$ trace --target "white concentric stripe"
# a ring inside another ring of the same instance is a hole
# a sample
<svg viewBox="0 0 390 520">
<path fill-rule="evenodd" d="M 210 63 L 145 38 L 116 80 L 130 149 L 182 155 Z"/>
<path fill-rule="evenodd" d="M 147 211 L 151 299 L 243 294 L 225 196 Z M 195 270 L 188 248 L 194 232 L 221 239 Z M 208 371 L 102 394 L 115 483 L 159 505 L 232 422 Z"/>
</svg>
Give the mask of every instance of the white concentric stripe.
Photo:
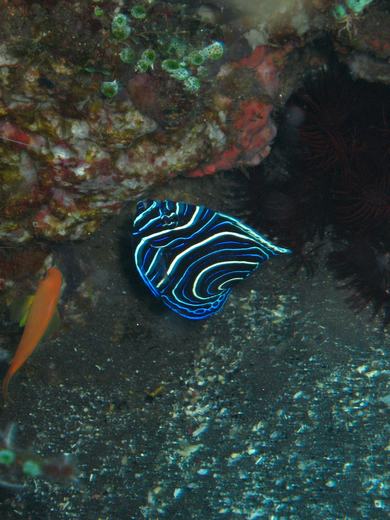
<svg viewBox="0 0 390 520">
<path fill-rule="evenodd" d="M 211 283 L 214 285 L 220 284 L 216 287 L 218 291 L 223 291 L 227 289 L 222 286 L 230 281 L 237 280 L 242 280 L 248 277 L 252 272 L 258 268 L 260 264 L 256 264 L 255 269 L 249 269 L 245 270 L 235 269 L 234 271 L 226 272 L 220 274 L 214 277 L 212 281 L 208 284 L 207 291 L 211 294 L 209 291 Z M 232 278 L 225 279 L 229 274 Z"/>
<path fill-rule="evenodd" d="M 157 216 L 147 221 L 147 223 L 138 229 L 137 228 L 137 232 L 138 234 L 142 232 L 152 224 L 155 222 L 160 220 L 161 219 L 160 215 Z"/>
<path fill-rule="evenodd" d="M 243 280 L 248 276 L 244 276 L 242 277 L 235 277 L 225 281 L 218 286 L 218 289 L 222 292 L 230 288 L 229 287 L 227 288 L 222 287 L 227 283 L 229 283 L 233 281 L 237 281 L 238 282 Z"/>
<path fill-rule="evenodd" d="M 213 295 L 208 298 L 204 298 L 196 300 L 191 300 L 185 297 L 185 296 L 178 286 L 177 283 L 171 292 L 172 294 L 172 299 L 182 305 L 188 308 L 197 308 L 201 307 L 210 302 L 214 302 L 226 298 L 225 293 L 230 293 L 229 288 L 221 293 Z"/>
<path fill-rule="evenodd" d="M 159 261 L 161 257 L 162 253 L 161 248 L 156 248 L 156 249 L 153 255 L 152 254 L 152 259 L 146 272 L 145 271 L 145 276 L 149 277 L 149 276 L 151 272 L 154 267 L 155 263 Z"/>
<path fill-rule="evenodd" d="M 138 234 L 144 231 L 145 229 L 150 227 L 154 222 L 159 221 L 160 221 L 162 217 L 161 216 L 159 213 L 157 216 L 147 221 L 143 226 L 136 230 Z M 164 215 L 169 219 L 177 215 L 177 211 L 175 211 L 172 210 L 172 211 L 170 214 Z M 146 209 L 143 213 L 147 213 Z M 136 222 L 135 220 L 134 223 Z"/>
<path fill-rule="evenodd" d="M 175 232 L 177 228 L 173 228 L 171 229 L 173 237 L 170 241 L 164 243 L 164 248 L 168 249 L 173 246 L 176 242 L 183 241 L 183 247 L 188 247 L 184 245 L 185 241 L 195 240 L 194 239 L 195 236 L 200 235 L 205 232 L 207 232 L 207 226 L 219 215 L 215 214 L 214 215 L 208 216 L 206 221 L 204 221 L 204 217 L 200 217 L 198 222 L 195 224 L 193 233 L 189 236 L 183 235 L 185 236 L 175 236 Z"/>
<path fill-rule="evenodd" d="M 135 250 L 135 255 L 136 263 L 139 263 L 139 255 L 145 245 L 148 245 L 148 241 L 152 240 L 154 238 L 164 235 L 168 233 L 176 232 L 187 228 L 192 226 L 202 208 L 197 205 L 194 213 L 191 218 L 187 223 L 182 226 L 177 226 L 174 230 L 168 229 L 154 233 L 145 237 L 141 239 Z"/>
<path fill-rule="evenodd" d="M 175 274 L 177 281 L 175 285 L 176 289 L 179 285 L 187 287 L 188 285 L 188 280 L 191 276 L 195 270 L 192 263 L 179 275 L 176 275 L 176 272 L 173 276 L 175 279 Z M 167 280 L 169 278 L 166 272 L 159 285 L 155 287 L 161 289 L 161 287 Z M 263 261 L 256 261 L 252 262 L 257 268 Z M 241 258 L 236 258 L 233 262 L 239 264 L 244 261 L 239 259 Z M 226 249 L 223 251 L 231 251 L 237 253 L 237 247 L 232 249 Z M 259 246 L 257 244 L 250 247 L 250 249 L 258 250 Z M 214 251 L 216 252 L 210 253 L 210 255 L 220 255 L 220 251 Z M 208 263 L 208 266 L 213 265 L 218 265 L 216 261 L 212 264 Z M 199 258 L 203 261 L 206 260 L 206 256 Z M 228 260 L 224 260 L 225 263 L 229 262 Z M 253 254 L 249 256 L 254 256 Z M 247 253 L 245 250 L 245 254 Z M 190 301 L 190 299 L 187 300 Z"/>
<path fill-rule="evenodd" d="M 140 220 L 145 216 L 157 206 L 157 201 L 154 201 L 149 208 L 148 208 L 144 210 L 135 218 L 133 222 L 133 226 L 135 226 L 139 220 Z"/>
<path fill-rule="evenodd" d="M 230 216 L 223 213 L 219 213 L 219 215 L 224 217 L 231 222 L 238 226 L 243 230 L 244 230 L 252 237 L 264 244 L 272 251 L 276 251 L 282 253 L 290 253 L 290 250 L 285 248 L 279 247 L 274 244 L 266 239 L 265 237 L 258 233 L 253 229 L 245 224 L 241 221 L 235 218 Z"/>
<path fill-rule="evenodd" d="M 197 285 L 200 283 L 202 278 L 210 269 L 214 269 L 215 267 L 219 268 L 219 267 L 233 264 L 237 265 L 238 264 L 242 265 L 243 264 L 254 267 L 254 268 L 258 267 L 259 263 L 258 262 L 240 261 L 239 262 L 235 261 L 227 261 L 223 262 L 218 262 L 211 265 L 201 271 L 194 280 L 192 288 L 192 292 L 197 299 L 202 300 L 210 300 L 211 298 L 215 298 L 215 296 L 203 297 L 198 293 Z M 225 283 L 228 281 L 224 282 Z"/>
<path fill-rule="evenodd" d="M 196 249 L 221 237 L 225 237 L 232 236 L 243 239 L 247 242 L 252 238 L 242 234 L 233 232 L 228 232 L 224 231 L 224 232 L 217 233 L 207 238 L 188 247 L 174 258 L 170 264 L 167 270 L 167 275 L 169 276 L 175 267 L 177 263 L 181 260 L 181 258 L 189 253 L 195 249 Z M 269 255 L 266 255 L 267 260 L 269 257 Z M 262 246 L 258 246 L 260 250 Z M 236 249 L 234 250 L 239 250 L 238 246 Z"/>
<path fill-rule="evenodd" d="M 226 253 L 234 253 L 234 255 L 229 255 L 238 263 L 245 260 L 250 261 L 255 257 L 256 259 L 256 263 L 260 265 L 270 257 L 257 243 L 244 245 L 238 241 L 234 247 L 226 247 L 220 250 L 210 251 L 207 253 L 199 256 L 194 260 L 189 262 L 189 265 L 185 268 L 184 275 L 187 275 L 189 270 L 194 270 L 193 266 L 196 261 L 198 267 L 202 262 L 211 263 L 207 262 L 214 257 L 222 257 L 221 260 L 228 262 L 228 259 L 224 260 L 222 255 L 226 256 Z"/>
</svg>

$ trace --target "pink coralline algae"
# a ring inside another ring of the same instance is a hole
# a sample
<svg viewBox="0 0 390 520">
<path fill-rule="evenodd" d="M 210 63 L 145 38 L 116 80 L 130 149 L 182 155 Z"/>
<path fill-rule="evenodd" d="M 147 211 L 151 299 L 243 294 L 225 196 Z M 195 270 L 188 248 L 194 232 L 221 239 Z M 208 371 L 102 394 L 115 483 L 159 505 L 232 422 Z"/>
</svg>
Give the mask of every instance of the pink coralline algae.
<svg viewBox="0 0 390 520">
<path fill-rule="evenodd" d="M 133 18 L 131 9 L 137 2 L 130 2 L 120 19 L 125 25 L 112 34 L 112 24 L 119 16 L 105 3 L 97 10 L 88 2 L 64 2 L 33 4 L 24 0 L 14 4 L 0 0 L 3 15 L 0 22 L 0 201 L 2 216 L 0 223 L 0 241 L 18 243 L 37 237 L 59 240 L 85 238 L 97 228 L 103 217 L 119 210 L 124 201 L 137 199 L 152 187 L 178 175 L 199 176 L 245 164 L 257 164 L 268 155 L 276 130 L 271 114 L 279 88 L 278 74 L 284 66 L 291 47 L 257 47 L 251 54 L 243 47 L 237 56 L 223 55 L 222 29 L 208 25 L 201 30 L 198 20 L 195 31 L 176 4 L 154 2 L 143 19 Z M 143 24 L 146 50 L 142 51 L 136 32 L 138 24 Z M 130 43 L 141 57 L 135 65 L 127 64 L 131 57 Z M 164 33 L 157 41 L 155 35 L 164 22 Z M 206 52 L 214 52 L 216 61 L 207 60 Z M 166 59 L 165 52 L 177 55 L 178 60 Z"/>
<path fill-rule="evenodd" d="M 276 133 L 276 129 L 269 117 L 272 109 L 271 105 L 264 104 L 255 100 L 240 103 L 237 117 L 233 121 L 233 125 L 232 129 L 237 136 L 237 144 L 232 145 L 229 149 L 217 154 L 213 161 L 204 166 L 200 166 L 188 175 L 195 177 L 212 174 L 219 170 L 229 169 L 241 164 L 249 164 L 256 165 L 270 153 L 270 144 Z"/>
<path fill-rule="evenodd" d="M 228 169 L 241 165 L 257 165 L 270 153 L 272 141 L 276 133 L 276 128 L 271 118 L 274 99 L 279 87 L 278 73 L 284 57 L 292 50 L 290 46 L 277 50 L 264 46 L 258 46 L 250 56 L 233 63 L 223 66 L 217 78 L 223 83 L 223 77 L 242 73 L 244 79 L 246 73 L 251 74 L 255 82 L 251 86 L 254 90 L 247 94 L 248 98 L 241 101 L 227 97 L 223 101 L 226 107 L 224 115 L 227 124 L 224 130 L 229 136 L 228 142 L 234 143 L 222 151 L 215 154 L 211 161 L 204 165 L 200 165 L 188 175 L 195 177 L 212 174 L 219 170 Z"/>
</svg>

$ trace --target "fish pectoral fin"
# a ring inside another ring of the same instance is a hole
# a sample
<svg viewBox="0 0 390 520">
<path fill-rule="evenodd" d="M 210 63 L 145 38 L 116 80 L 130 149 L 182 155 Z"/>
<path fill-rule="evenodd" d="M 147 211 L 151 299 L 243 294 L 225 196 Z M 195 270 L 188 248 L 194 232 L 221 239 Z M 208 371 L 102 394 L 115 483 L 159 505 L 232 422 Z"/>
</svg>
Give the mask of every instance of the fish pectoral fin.
<svg viewBox="0 0 390 520">
<path fill-rule="evenodd" d="M 10 303 L 9 308 L 9 313 L 11 321 L 18 322 L 19 327 L 23 328 L 27 321 L 35 295 L 30 295 L 22 298 L 17 298 Z"/>
</svg>

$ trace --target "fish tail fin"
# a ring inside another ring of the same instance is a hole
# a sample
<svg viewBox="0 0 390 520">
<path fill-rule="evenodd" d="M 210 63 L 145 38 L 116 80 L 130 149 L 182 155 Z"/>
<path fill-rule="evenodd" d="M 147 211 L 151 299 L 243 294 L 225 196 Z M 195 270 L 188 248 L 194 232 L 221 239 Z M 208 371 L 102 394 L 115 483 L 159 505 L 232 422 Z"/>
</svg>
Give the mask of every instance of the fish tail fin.
<svg viewBox="0 0 390 520">
<path fill-rule="evenodd" d="M 13 375 L 13 373 L 9 370 L 5 376 L 2 383 L 2 391 L 3 399 L 4 403 L 7 403 L 9 399 L 8 389 L 9 385 L 9 383 Z"/>
</svg>

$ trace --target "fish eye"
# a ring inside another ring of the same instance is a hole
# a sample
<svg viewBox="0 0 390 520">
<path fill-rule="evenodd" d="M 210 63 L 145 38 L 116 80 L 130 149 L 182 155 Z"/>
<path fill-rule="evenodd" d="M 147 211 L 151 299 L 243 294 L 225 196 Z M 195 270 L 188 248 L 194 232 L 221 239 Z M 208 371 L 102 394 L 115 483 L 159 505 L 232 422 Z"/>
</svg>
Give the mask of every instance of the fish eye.
<svg viewBox="0 0 390 520">
<path fill-rule="evenodd" d="M 161 221 L 163 226 L 176 226 L 178 222 L 178 217 L 176 213 L 169 213 L 169 214 L 161 212 L 160 215 Z"/>
</svg>

